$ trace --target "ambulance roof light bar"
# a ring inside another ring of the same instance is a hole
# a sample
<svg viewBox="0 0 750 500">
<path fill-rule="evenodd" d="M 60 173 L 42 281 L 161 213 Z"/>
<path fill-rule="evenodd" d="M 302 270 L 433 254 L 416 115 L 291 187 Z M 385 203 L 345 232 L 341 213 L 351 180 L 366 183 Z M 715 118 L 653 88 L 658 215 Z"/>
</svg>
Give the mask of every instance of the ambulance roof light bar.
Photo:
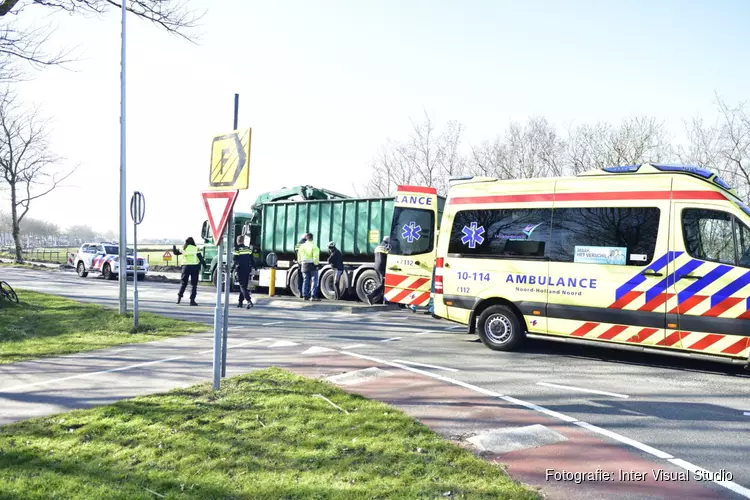
<svg viewBox="0 0 750 500">
<path fill-rule="evenodd" d="M 732 191 L 732 187 L 720 177 L 708 169 L 696 166 L 686 165 L 643 164 L 643 165 L 612 166 L 602 168 L 601 170 L 608 173 L 637 173 L 643 167 L 651 167 L 656 170 L 662 172 L 683 173 L 699 177 L 718 186 L 727 191 Z"/>
</svg>

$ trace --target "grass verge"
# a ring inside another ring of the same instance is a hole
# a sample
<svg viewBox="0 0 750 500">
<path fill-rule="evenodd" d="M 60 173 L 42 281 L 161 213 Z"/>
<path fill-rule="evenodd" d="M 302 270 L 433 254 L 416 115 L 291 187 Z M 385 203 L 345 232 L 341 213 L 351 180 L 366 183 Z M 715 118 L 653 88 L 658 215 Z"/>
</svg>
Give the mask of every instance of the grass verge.
<svg viewBox="0 0 750 500">
<path fill-rule="evenodd" d="M 350 499 L 359 498 L 539 498 L 535 492 L 509 478 L 500 468 L 447 441 L 399 411 L 384 404 L 346 393 L 331 385 L 273 368 L 226 380 L 221 390 L 215 394 L 207 383 L 158 395 L 122 401 L 112 405 L 31 420 L 0 428 L 0 498 L 27 499 L 69 498 L 74 499 L 108 498 L 117 499 L 320 498 Z M 342 409 L 337 409 L 319 396 L 324 396 Z"/>
<path fill-rule="evenodd" d="M 124 344 L 145 342 L 192 333 L 209 331 L 210 326 L 198 323 L 179 320 L 144 312 L 139 314 L 139 330 L 133 333 L 132 315 L 120 316 L 117 310 L 80 302 L 52 295 L 17 289 L 21 304 L 13 304 L 6 301 L 0 303 L 0 364 L 45 357 L 89 351 Z"/>
</svg>

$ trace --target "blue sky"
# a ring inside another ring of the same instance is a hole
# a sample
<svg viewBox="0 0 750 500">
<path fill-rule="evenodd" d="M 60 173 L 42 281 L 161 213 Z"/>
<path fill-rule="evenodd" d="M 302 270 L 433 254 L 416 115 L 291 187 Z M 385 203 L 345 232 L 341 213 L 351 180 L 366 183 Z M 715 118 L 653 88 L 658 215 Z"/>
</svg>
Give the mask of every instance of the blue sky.
<svg viewBox="0 0 750 500">
<path fill-rule="evenodd" d="M 437 123 L 455 119 L 466 125 L 466 138 L 475 143 L 501 133 L 510 121 L 542 114 L 561 127 L 590 120 L 618 121 L 627 116 L 645 114 L 663 118 L 678 139 L 682 120 L 698 114 L 713 117 L 714 91 L 730 102 L 748 99 L 749 3 L 736 1 L 422 1 L 310 1 L 203 0 L 191 4 L 208 12 L 202 23 L 202 41 L 198 46 L 168 35 L 152 24 L 130 17 L 128 27 L 128 191 L 139 189 L 147 198 L 147 216 L 139 233 L 147 237 L 197 237 L 204 214 L 199 192 L 206 187 L 211 137 L 231 129 L 233 94 L 240 93 L 240 127 L 252 126 L 251 189 L 241 195 L 237 208 L 248 207 L 259 192 L 305 183 L 351 193 L 368 178 L 368 162 L 387 137 L 400 138 L 409 132 L 409 118 L 418 118 L 425 108 Z M 55 150 L 80 166 L 65 188 L 36 203 L 29 215 L 66 225 L 87 223 L 99 229 L 117 228 L 119 157 L 119 12 L 115 10 L 101 19 L 54 14 L 38 19 L 59 25 L 52 42 L 61 46 L 79 46 L 82 59 L 70 70 L 49 68 L 18 88 L 26 102 L 38 104 L 53 121 Z"/>
</svg>

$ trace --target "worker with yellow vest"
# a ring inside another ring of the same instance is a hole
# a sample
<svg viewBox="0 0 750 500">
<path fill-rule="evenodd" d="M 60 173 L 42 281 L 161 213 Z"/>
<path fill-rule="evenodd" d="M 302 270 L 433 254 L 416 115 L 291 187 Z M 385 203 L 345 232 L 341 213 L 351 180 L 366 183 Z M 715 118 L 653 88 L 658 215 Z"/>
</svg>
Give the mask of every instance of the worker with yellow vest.
<svg viewBox="0 0 750 500">
<path fill-rule="evenodd" d="M 303 277 L 302 297 L 307 301 L 318 301 L 318 268 L 320 255 L 320 251 L 313 241 L 313 237 L 312 233 L 307 233 L 305 243 L 298 248 L 298 259 L 302 267 Z"/>
<path fill-rule="evenodd" d="M 202 265 L 205 266 L 205 262 L 203 256 L 199 251 L 192 237 L 188 237 L 185 241 L 182 251 L 178 250 L 173 244 L 173 253 L 176 255 L 184 255 L 181 277 L 181 285 L 178 293 L 177 304 L 181 302 L 182 297 L 187 287 L 189 279 L 191 285 L 190 306 L 198 306 L 195 300 L 197 293 L 197 287 L 200 270 Z"/>
</svg>

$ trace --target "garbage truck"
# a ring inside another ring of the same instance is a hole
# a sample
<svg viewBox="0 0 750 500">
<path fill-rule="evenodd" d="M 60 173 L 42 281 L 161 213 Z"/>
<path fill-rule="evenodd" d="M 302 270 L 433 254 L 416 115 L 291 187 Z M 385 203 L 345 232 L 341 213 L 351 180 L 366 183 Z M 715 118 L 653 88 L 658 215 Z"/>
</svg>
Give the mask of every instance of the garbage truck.
<svg viewBox="0 0 750 500">
<path fill-rule="evenodd" d="M 398 195 L 385 197 L 351 197 L 322 188 L 305 185 L 260 194 L 248 211 L 235 211 L 233 215 L 234 235 L 243 235 L 247 246 L 252 248 L 257 267 L 249 281 L 256 289 L 270 286 L 271 268 L 275 269 L 275 289 L 301 297 L 297 279 L 301 270 L 296 261 L 295 249 L 303 234 L 310 232 L 320 249 L 319 283 L 320 294 L 324 299 L 335 300 L 334 284 L 335 271 L 326 264 L 328 253 L 327 245 L 332 240 L 343 254 L 345 271 L 339 284 L 340 299 L 353 298 L 365 302 L 367 294 L 378 285 L 379 279 L 374 267 L 374 250 L 385 236 L 391 236 L 397 248 L 400 242 L 406 245 L 422 238 L 433 240 L 437 237 L 437 227 L 445 199 L 437 197 L 422 209 L 435 213 L 428 219 L 433 227 L 422 227 L 415 234 L 413 226 L 408 231 L 393 230 L 394 221 L 407 220 L 409 216 L 404 217 L 404 202 L 412 201 L 417 205 L 424 200 L 423 188 L 406 186 L 398 187 Z M 201 272 L 201 280 L 217 282 L 217 247 L 212 237 L 208 222 L 204 220 L 201 236 L 204 241 L 202 250 L 206 263 Z M 436 245 L 432 240 L 430 250 Z M 225 233 L 224 239 L 225 249 L 227 241 Z M 410 197 L 410 191 L 417 191 Z"/>
</svg>

